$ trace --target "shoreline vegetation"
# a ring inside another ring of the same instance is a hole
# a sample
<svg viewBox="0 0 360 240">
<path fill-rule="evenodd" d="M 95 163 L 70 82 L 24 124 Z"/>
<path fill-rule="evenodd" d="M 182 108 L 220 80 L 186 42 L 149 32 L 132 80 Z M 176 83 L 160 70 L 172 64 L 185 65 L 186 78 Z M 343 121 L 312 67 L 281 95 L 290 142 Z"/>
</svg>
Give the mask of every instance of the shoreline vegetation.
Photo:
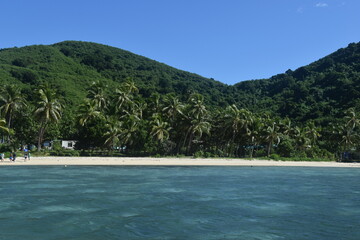
<svg viewBox="0 0 360 240">
<path fill-rule="evenodd" d="M 224 158 L 183 158 L 169 157 L 165 158 L 163 157 L 159 158 L 151 157 L 68 157 L 46 156 L 34 157 L 27 161 L 20 157 L 14 163 L 7 159 L 4 161 L 0 162 L 0 166 L 48 166 L 55 165 L 67 167 L 68 166 L 148 166 L 226 166 L 233 167 L 237 166 L 258 167 L 317 167 L 356 167 L 360 168 L 360 162 L 346 162 L 324 161 L 285 161 L 258 159 L 246 159 Z"/>
</svg>

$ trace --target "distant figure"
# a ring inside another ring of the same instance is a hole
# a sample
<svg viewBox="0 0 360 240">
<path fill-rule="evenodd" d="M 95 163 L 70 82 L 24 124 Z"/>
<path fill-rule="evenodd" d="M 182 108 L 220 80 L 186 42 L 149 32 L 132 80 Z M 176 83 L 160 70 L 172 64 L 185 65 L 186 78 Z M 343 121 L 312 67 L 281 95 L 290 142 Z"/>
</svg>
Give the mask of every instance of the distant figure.
<svg viewBox="0 0 360 240">
<path fill-rule="evenodd" d="M 4 161 L 4 153 L 0 153 L 0 160 L 3 161 Z"/>
<path fill-rule="evenodd" d="M 15 163 L 16 157 L 16 152 L 14 152 L 13 155 L 13 160 Z"/>
<path fill-rule="evenodd" d="M 13 153 L 10 153 L 10 158 L 9 156 L 10 161 L 13 161 Z"/>
<path fill-rule="evenodd" d="M 28 152 L 28 159 L 30 162 L 30 152 Z"/>
<path fill-rule="evenodd" d="M 24 149 L 24 161 L 26 161 L 28 157 L 28 149 Z"/>
</svg>

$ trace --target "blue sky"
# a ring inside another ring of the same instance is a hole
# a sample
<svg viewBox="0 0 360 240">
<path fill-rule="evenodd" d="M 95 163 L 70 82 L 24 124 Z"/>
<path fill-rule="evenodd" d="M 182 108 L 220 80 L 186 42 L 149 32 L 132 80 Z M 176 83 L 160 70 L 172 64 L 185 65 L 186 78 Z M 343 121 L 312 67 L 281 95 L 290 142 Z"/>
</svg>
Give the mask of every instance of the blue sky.
<svg viewBox="0 0 360 240">
<path fill-rule="evenodd" d="M 308 64 L 354 42 L 360 42 L 360 0 L 130 0 L 31 0 L 0 0 L 0 48 L 18 47 L 36 44 L 51 44 L 66 40 L 76 40 L 96 42 L 121 48 L 150 58 L 177 68 L 191 72 L 229 84 L 233 84 L 245 80 L 265 78 Z"/>
</svg>

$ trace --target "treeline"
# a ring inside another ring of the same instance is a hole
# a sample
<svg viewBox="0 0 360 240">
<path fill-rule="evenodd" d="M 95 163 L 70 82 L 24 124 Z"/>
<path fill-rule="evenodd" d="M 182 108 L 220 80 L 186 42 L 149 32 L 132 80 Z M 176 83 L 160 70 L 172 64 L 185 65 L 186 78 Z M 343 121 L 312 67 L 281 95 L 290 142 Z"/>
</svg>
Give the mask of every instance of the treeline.
<svg viewBox="0 0 360 240">
<path fill-rule="evenodd" d="M 72 119 L 73 105 L 79 106 L 87 93 L 86 88 L 93 82 L 101 81 L 111 89 L 115 89 L 122 85 L 127 77 L 133 78 L 141 96 L 146 99 L 150 98 L 153 93 L 159 93 L 160 95 L 175 94 L 182 102 L 187 103 L 190 93 L 197 92 L 203 96 L 208 108 L 225 107 L 234 104 L 239 108 L 247 109 L 256 115 L 266 111 L 283 118 L 288 117 L 297 123 L 304 123 L 313 120 L 320 126 L 327 126 L 328 124 L 344 117 L 344 110 L 354 107 L 360 109 L 360 47 L 360 43 L 351 43 L 345 48 L 339 50 L 306 66 L 301 67 L 295 70 L 290 70 L 267 79 L 240 82 L 234 86 L 229 86 L 220 82 L 194 74 L 176 69 L 166 65 L 121 49 L 94 43 L 71 41 L 66 41 L 49 46 L 41 45 L 18 48 L 0 49 L 0 84 L 13 84 L 22 88 L 23 93 L 31 98 L 35 88 L 45 82 L 56 88 L 64 98 L 64 103 L 72 109 L 65 109 L 70 114 L 64 114 L 65 118 Z"/>
<path fill-rule="evenodd" d="M 24 94 L 20 88 L 12 85 L 5 86 L 0 96 L 1 122 L 1 130 L 3 134 L 3 148 L 8 147 L 17 149 L 24 145 L 34 144 L 40 152 L 44 140 L 66 139 L 78 141 L 74 147 L 78 150 L 101 151 L 110 154 L 119 153 L 127 155 L 168 155 L 186 155 L 200 157 L 264 157 L 325 158 L 329 159 L 342 158 L 342 152 L 355 151 L 359 141 L 359 119 L 355 108 L 349 108 L 342 119 L 332 121 L 322 126 L 312 120 L 301 123 L 294 123 L 288 118 L 281 118 L 269 113 L 257 113 L 232 105 L 222 108 L 209 108 L 201 94 L 193 92 L 188 94 L 186 101 L 181 101 L 179 97 L 174 94 L 161 95 L 154 92 L 149 98 L 143 98 L 133 80 L 128 79 L 121 86 L 108 92 L 108 87 L 101 81 L 94 82 L 88 87 L 86 97 L 79 106 L 71 107 L 56 93 L 56 89 L 48 85 L 38 85 L 30 95 Z"/>
</svg>

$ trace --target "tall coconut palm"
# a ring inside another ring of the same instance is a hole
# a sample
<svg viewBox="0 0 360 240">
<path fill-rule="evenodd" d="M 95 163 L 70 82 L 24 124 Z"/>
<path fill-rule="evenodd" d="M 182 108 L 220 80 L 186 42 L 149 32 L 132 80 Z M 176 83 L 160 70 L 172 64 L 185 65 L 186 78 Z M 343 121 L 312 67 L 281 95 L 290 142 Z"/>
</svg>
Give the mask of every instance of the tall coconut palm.
<svg viewBox="0 0 360 240">
<path fill-rule="evenodd" d="M 42 150 L 41 149 L 41 146 L 43 139 L 47 127 L 51 122 L 56 123 L 60 120 L 62 111 L 62 105 L 57 97 L 55 92 L 48 86 L 47 87 L 46 85 L 41 87 L 38 91 L 39 96 L 39 100 L 37 103 L 37 107 L 34 114 L 38 119 L 40 122 L 40 127 L 38 137 L 38 151 Z"/>
<path fill-rule="evenodd" d="M 193 117 L 198 119 L 203 118 L 203 116 L 207 114 L 207 110 L 205 105 L 204 102 L 204 97 L 200 94 L 194 93 L 190 96 L 189 100 L 190 104 L 190 113 Z"/>
<path fill-rule="evenodd" d="M 2 115 L 6 120 L 7 124 L 7 126 L 10 130 L 12 124 L 13 116 L 21 107 L 25 107 L 26 105 L 25 99 L 23 97 L 21 93 L 21 89 L 16 86 L 12 85 L 6 85 L 4 89 L 0 95 L 0 107 Z"/>
<path fill-rule="evenodd" d="M 149 106 L 148 110 L 151 112 L 151 116 L 153 114 L 160 113 L 162 108 L 161 105 L 160 98 L 161 100 L 161 95 L 158 93 L 156 92 L 152 94 L 149 99 Z"/>
<path fill-rule="evenodd" d="M 192 119 L 187 127 L 186 136 L 185 134 L 183 146 L 184 146 L 187 140 L 187 153 L 189 153 L 191 149 L 191 146 L 195 138 L 198 141 L 200 141 L 204 133 L 206 134 L 210 134 L 211 124 L 207 121 L 204 119 Z"/>
<path fill-rule="evenodd" d="M 356 144 L 359 140 L 359 135 L 345 128 L 343 128 L 342 131 L 342 139 L 340 143 L 343 147 L 343 149 L 345 152 L 350 150 L 350 148 L 356 145 Z"/>
<path fill-rule="evenodd" d="M 122 142 L 123 144 L 127 144 L 131 145 L 135 142 L 137 133 L 138 133 L 139 128 L 141 119 L 138 116 L 134 115 L 127 115 L 126 119 L 124 119 L 123 128 L 123 130 L 121 134 Z"/>
<path fill-rule="evenodd" d="M 107 108 L 108 102 L 105 93 L 104 93 L 107 86 L 101 81 L 95 81 L 97 82 L 93 82 L 90 87 L 89 87 L 87 96 L 95 105 L 97 107 L 102 111 Z"/>
<path fill-rule="evenodd" d="M 123 122 L 115 120 L 111 120 L 106 126 L 107 126 L 108 130 L 104 135 L 105 139 L 105 146 L 109 147 L 108 148 L 108 149 L 112 149 L 115 146 L 121 144 L 121 140 L 120 137 L 123 131 L 122 127 L 123 123 Z"/>
<path fill-rule="evenodd" d="M 265 140 L 267 144 L 267 156 L 270 156 L 271 151 L 274 144 L 279 144 L 280 142 L 280 138 L 281 134 L 279 130 L 280 130 L 278 123 L 276 121 L 272 121 L 267 123 L 268 124 L 264 132 L 265 136 Z"/>
<path fill-rule="evenodd" d="M 231 105 L 226 108 L 224 114 L 223 119 L 224 137 L 228 139 L 228 153 L 229 155 L 234 152 L 234 148 L 239 149 L 239 144 L 245 144 L 245 141 L 248 135 L 249 130 L 249 126 L 253 123 L 253 116 L 251 112 L 245 109 L 238 109 L 236 105 Z"/>
<path fill-rule="evenodd" d="M 169 138 L 169 132 L 171 129 L 171 127 L 169 127 L 169 123 L 167 122 L 162 121 L 160 118 L 155 118 L 151 123 L 151 136 L 152 136 L 160 143 Z"/>
<path fill-rule="evenodd" d="M 334 126 L 333 133 L 339 138 L 337 138 L 340 144 L 339 144 L 341 148 L 341 151 L 346 152 L 348 151 L 358 143 L 360 139 L 360 137 L 356 129 L 360 125 L 360 121 L 356 112 L 354 108 L 350 108 L 345 112 L 344 123 Z"/>
<path fill-rule="evenodd" d="M 254 153 L 254 151 L 258 146 L 260 144 L 261 138 L 262 137 L 261 133 L 263 129 L 263 124 L 261 118 L 253 116 L 250 122 L 249 123 L 249 127 L 247 128 L 246 135 L 248 138 L 248 142 L 250 145 L 250 156 L 248 157 L 252 158 Z"/>
<path fill-rule="evenodd" d="M 303 151 L 311 145 L 311 138 L 310 140 L 309 135 L 307 132 L 306 128 L 301 128 L 303 127 L 295 126 L 293 130 L 293 137 L 295 141 L 296 145 L 296 147 L 299 151 Z"/>
<path fill-rule="evenodd" d="M 78 117 L 80 125 L 83 126 L 89 121 L 97 118 L 102 117 L 102 115 L 97 106 L 95 102 L 91 101 L 88 99 L 86 99 L 84 103 L 79 106 L 79 110 Z"/>
<path fill-rule="evenodd" d="M 314 125 L 316 124 L 312 121 L 311 121 L 307 123 L 305 129 L 306 135 L 310 140 L 311 145 L 315 145 L 319 137 L 321 137 L 320 130 L 320 128 Z"/>
<path fill-rule="evenodd" d="M 176 96 L 171 95 L 167 95 L 164 100 L 164 107 L 162 110 L 169 120 L 172 125 L 175 123 L 177 116 L 182 115 L 183 115 L 184 106 Z"/>
<path fill-rule="evenodd" d="M 240 131 L 242 124 L 243 119 L 241 118 L 241 114 L 239 109 L 238 109 L 236 105 L 232 105 L 227 107 L 224 113 L 224 121 L 223 125 L 225 131 L 223 132 L 226 133 L 231 133 L 231 136 L 230 141 L 234 142 L 236 137 Z"/>
<path fill-rule="evenodd" d="M 121 113 L 125 110 L 127 106 L 131 105 L 132 101 L 131 99 L 131 95 L 127 92 L 121 89 L 116 89 L 115 91 L 115 95 L 114 100 L 116 111 L 117 113 Z"/>
<path fill-rule="evenodd" d="M 346 114 L 345 118 L 346 122 L 346 126 L 349 130 L 353 130 L 358 126 L 360 125 L 360 120 L 357 115 L 354 108 L 350 108 L 344 113 Z"/>
</svg>

